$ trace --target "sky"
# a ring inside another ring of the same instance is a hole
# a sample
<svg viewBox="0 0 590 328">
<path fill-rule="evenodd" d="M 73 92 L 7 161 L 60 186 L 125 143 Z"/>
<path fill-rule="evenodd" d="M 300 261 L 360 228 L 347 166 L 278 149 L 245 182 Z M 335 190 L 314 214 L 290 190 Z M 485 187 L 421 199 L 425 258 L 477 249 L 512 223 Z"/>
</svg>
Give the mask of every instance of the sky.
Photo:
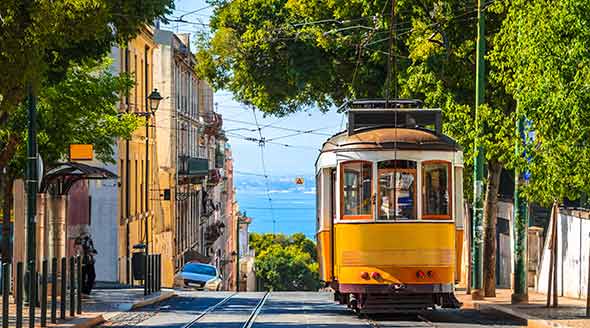
<svg viewBox="0 0 590 328">
<path fill-rule="evenodd" d="M 231 92 L 220 90 L 215 95 L 218 111 L 223 117 L 224 121 L 223 125 L 229 139 L 233 154 L 234 162 L 234 170 L 239 173 L 260 174 L 266 174 L 270 176 L 282 176 L 313 175 L 315 160 L 324 141 L 332 135 L 342 130 L 345 125 L 342 114 L 332 111 L 324 114 L 315 110 L 293 114 L 283 118 L 271 117 L 264 117 L 262 113 L 256 110 L 254 115 L 253 110 L 235 101 Z M 171 18 L 178 18 L 183 15 L 182 19 L 192 23 L 171 23 L 161 28 L 181 33 L 193 33 L 207 28 L 203 24 L 207 24 L 213 9 L 203 0 L 175 0 L 176 9 Z M 263 160 L 261 156 L 261 150 L 257 142 L 245 140 L 245 138 L 253 138 L 260 139 L 256 124 L 256 119 L 261 127 L 262 136 L 267 140 L 282 137 L 273 141 L 280 144 L 265 143 Z M 313 130 L 313 134 L 309 133 L 293 136 L 289 136 L 298 132 L 285 130 L 286 129 L 305 131 Z"/>
</svg>

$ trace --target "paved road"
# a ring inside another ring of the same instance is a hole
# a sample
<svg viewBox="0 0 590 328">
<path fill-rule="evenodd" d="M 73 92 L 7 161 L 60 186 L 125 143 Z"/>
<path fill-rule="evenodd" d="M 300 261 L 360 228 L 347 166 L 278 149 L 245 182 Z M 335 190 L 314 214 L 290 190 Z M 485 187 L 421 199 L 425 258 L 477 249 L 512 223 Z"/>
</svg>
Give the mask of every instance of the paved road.
<svg viewBox="0 0 590 328">
<path fill-rule="evenodd" d="M 472 310 L 441 310 L 425 312 L 420 315 L 398 316 L 378 316 L 366 318 L 359 318 L 342 306 L 332 302 L 332 295 L 328 293 L 300 292 L 273 292 L 267 296 L 266 293 L 242 293 L 235 295 L 230 292 L 182 292 L 176 297 L 160 304 L 114 317 L 111 322 L 102 327 L 133 328 L 157 328 L 161 327 L 182 328 L 246 328 L 381 328 L 404 327 L 439 327 L 443 328 L 458 327 L 521 327 L 520 323 L 494 313 L 482 313 Z"/>
</svg>

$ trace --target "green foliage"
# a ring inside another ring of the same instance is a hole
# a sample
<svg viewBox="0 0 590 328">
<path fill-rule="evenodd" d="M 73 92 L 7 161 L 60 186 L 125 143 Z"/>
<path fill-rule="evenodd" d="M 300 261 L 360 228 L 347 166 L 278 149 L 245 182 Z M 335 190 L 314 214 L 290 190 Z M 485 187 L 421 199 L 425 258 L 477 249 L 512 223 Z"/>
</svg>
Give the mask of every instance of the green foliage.
<svg viewBox="0 0 590 328">
<path fill-rule="evenodd" d="M 25 100 L 28 85 L 32 85 L 34 92 L 38 95 L 66 78 L 71 67 L 84 66 L 89 61 L 99 61 L 108 54 L 115 43 L 125 41 L 137 34 L 139 30 L 156 19 L 170 13 L 173 8 L 173 0 L 2 0 L 0 4 L 0 127 L 4 128 L 12 124 L 20 125 L 25 121 L 19 112 L 19 107 Z M 14 160 L 23 139 L 19 131 L 4 130 L 0 138 L 0 170 L 7 167 L 8 163 Z"/>
<path fill-rule="evenodd" d="M 217 6 L 211 23 L 213 35 L 200 41 L 198 70 L 201 76 L 211 81 L 214 86 L 231 90 L 239 101 L 254 105 L 267 113 L 282 115 L 314 105 L 323 110 L 342 103 L 346 98 L 383 97 L 388 48 L 389 1 L 383 0 L 374 1 L 260 0 L 213 1 Z M 456 139 L 464 148 L 467 169 L 464 176 L 469 180 L 475 136 L 479 134 L 486 151 L 486 159 L 512 166 L 515 137 L 515 103 L 506 91 L 502 80 L 489 80 L 486 89 L 486 104 L 480 111 L 482 125 L 475 127 L 475 23 L 476 13 L 474 5 L 461 0 L 431 0 L 421 1 L 399 0 L 397 4 L 397 31 L 395 75 L 399 97 L 424 99 L 426 106 L 443 108 L 445 133 Z M 494 36 L 499 30 L 506 14 L 503 6 L 488 7 L 486 20 L 488 48 L 494 49 Z M 469 199 L 472 188 L 465 188 Z"/>
<path fill-rule="evenodd" d="M 317 253 L 315 248 L 315 244 L 302 233 L 296 233 L 288 237 L 283 234 L 265 234 L 251 233 L 249 239 L 250 247 L 254 249 L 256 254 L 255 265 L 257 277 L 262 280 L 265 288 L 282 291 L 293 290 L 291 291 L 304 290 L 316 290 L 320 288 L 319 275 L 319 266 L 317 262 Z"/>
<path fill-rule="evenodd" d="M 71 67 L 68 71 L 64 80 L 52 86 L 42 89 L 37 105 L 38 113 L 38 142 L 39 152 L 47 166 L 65 158 L 70 144 L 77 143 L 93 144 L 98 159 L 107 162 L 113 162 L 113 145 L 117 137 L 128 138 L 140 123 L 140 119 L 130 114 L 120 114 L 116 106 L 119 100 L 118 94 L 122 93 L 133 85 L 133 80 L 128 76 L 114 76 L 107 71 L 109 61 L 100 63 L 90 62 L 82 66 Z M 15 113 L 10 117 L 9 125 L 0 127 L 0 144 L 11 134 L 17 133 L 23 142 L 18 144 L 17 151 L 11 162 L 11 169 L 18 174 L 23 172 L 25 164 L 27 132 L 27 110 L 25 105 L 18 107 Z"/>
<path fill-rule="evenodd" d="M 495 69 L 494 79 L 502 82 L 519 103 L 519 114 L 531 121 L 530 130 L 535 132 L 535 142 L 529 144 L 526 150 L 530 163 L 520 156 L 519 166 L 525 166 L 531 173 L 531 180 L 525 191 L 529 198 L 548 205 L 555 200 L 561 202 L 565 198 L 578 199 L 582 192 L 590 193 L 590 186 L 587 182 L 590 177 L 590 124 L 590 97 L 588 81 L 590 81 L 590 2 L 582 0 L 559 1 L 539 0 L 529 1 L 518 0 L 504 3 L 508 17 L 503 21 L 502 30 L 493 41 L 498 45 L 490 54 L 490 60 Z"/>
</svg>

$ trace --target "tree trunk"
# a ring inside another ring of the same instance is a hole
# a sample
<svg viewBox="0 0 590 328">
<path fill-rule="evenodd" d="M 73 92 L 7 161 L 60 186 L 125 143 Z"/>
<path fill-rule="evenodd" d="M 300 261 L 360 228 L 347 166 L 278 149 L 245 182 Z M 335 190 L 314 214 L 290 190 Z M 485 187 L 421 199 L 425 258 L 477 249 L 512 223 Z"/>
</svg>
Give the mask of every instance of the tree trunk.
<svg viewBox="0 0 590 328">
<path fill-rule="evenodd" d="M 487 182 L 484 206 L 484 243 L 483 266 L 483 281 L 485 297 L 496 297 L 496 231 L 498 194 L 502 165 L 496 161 L 491 161 L 488 163 Z"/>
<path fill-rule="evenodd" d="M 10 221 L 11 215 L 12 210 L 13 200 L 12 190 L 14 181 L 11 175 L 3 173 L 0 180 L 0 184 L 2 216 L 2 242 L 0 246 L 2 262 L 6 263 L 10 262 L 12 258 L 11 249 L 11 231 L 10 227 L 11 223 Z"/>
</svg>

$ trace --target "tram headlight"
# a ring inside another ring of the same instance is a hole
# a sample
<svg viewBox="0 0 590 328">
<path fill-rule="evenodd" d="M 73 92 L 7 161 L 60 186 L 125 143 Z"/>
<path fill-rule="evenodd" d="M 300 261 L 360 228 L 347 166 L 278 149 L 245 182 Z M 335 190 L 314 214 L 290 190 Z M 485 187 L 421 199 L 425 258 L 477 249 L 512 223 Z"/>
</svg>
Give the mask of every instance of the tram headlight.
<svg viewBox="0 0 590 328">
<path fill-rule="evenodd" d="M 434 276 L 434 272 L 430 270 L 427 272 L 427 276 L 430 278 L 433 278 Z"/>
<path fill-rule="evenodd" d="M 371 277 L 376 280 L 380 280 L 381 278 L 381 276 L 379 272 L 372 272 Z"/>
<path fill-rule="evenodd" d="M 370 279 L 370 276 L 368 272 L 362 272 L 360 276 L 362 279 L 366 280 Z"/>
<path fill-rule="evenodd" d="M 416 277 L 419 279 L 424 279 L 426 275 L 425 274 L 424 272 L 420 270 L 421 271 L 417 271 L 416 273 Z"/>
</svg>

